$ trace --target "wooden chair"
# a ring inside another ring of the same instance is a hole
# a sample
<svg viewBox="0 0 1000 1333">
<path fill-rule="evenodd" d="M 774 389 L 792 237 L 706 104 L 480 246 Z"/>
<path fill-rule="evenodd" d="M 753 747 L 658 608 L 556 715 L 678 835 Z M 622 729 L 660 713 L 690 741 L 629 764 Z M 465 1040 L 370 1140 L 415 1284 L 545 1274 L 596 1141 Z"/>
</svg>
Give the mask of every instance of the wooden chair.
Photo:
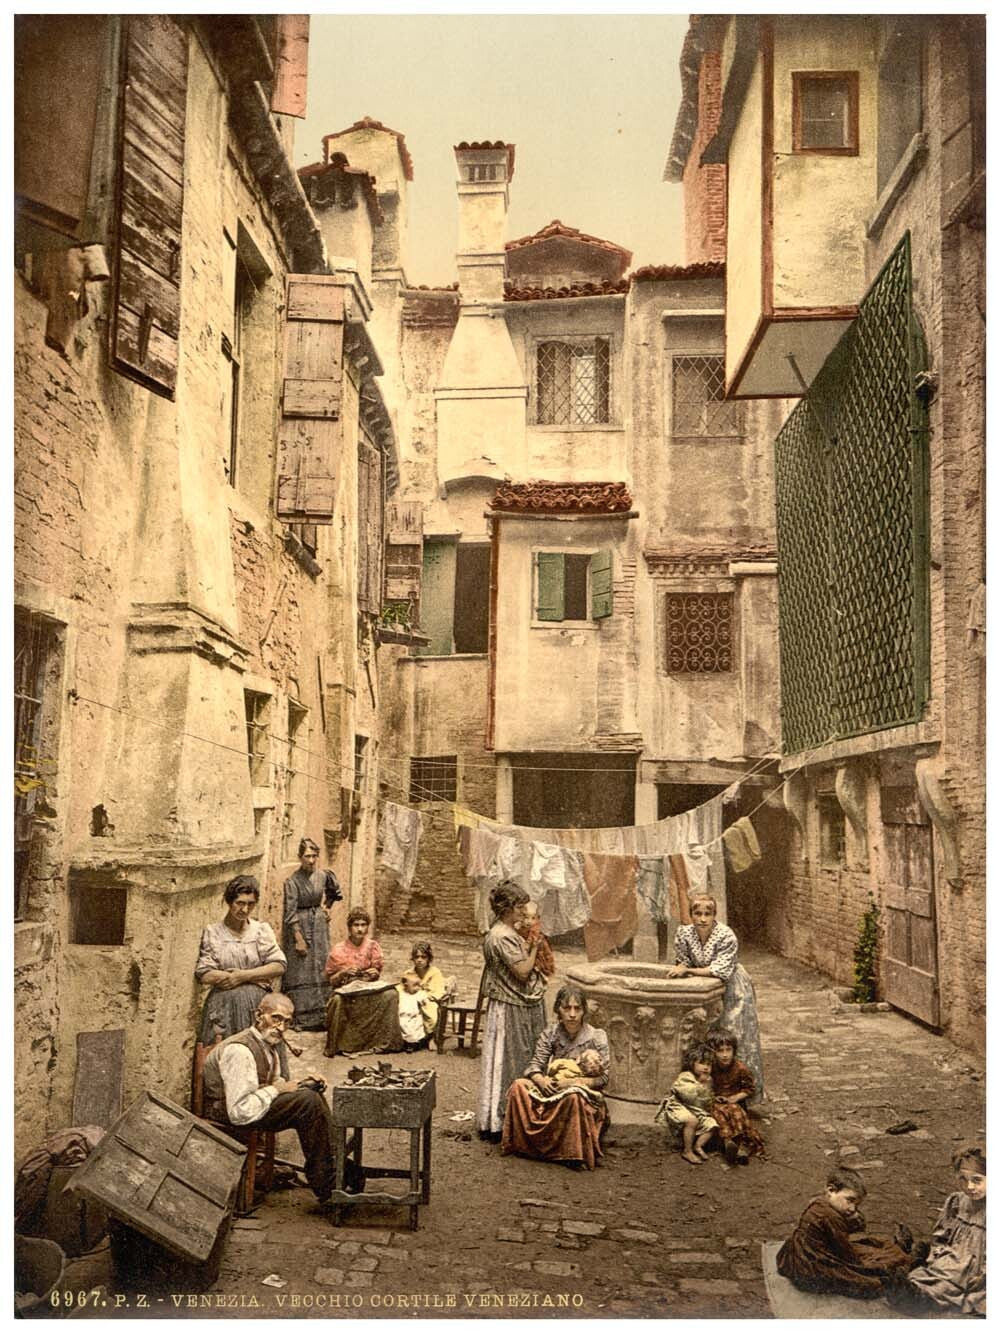
<svg viewBox="0 0 1000 1333">
<path fill-rule="evenodd" d="M 450 998 L 446 997 L 439 1002 L 439 1014 L 434 1036 L 434 1040 L 438 1054 L 442 1052 L 445 1040 L 450 1036 L 456 1036 L 459 1049 L 465 1049 L 465 1042 L 469 1042 L 468 1051 L 469 1055 L 475 1055 L 478 1047 L 484 999 L 485 970 L 481 974 L 477 998 L 474 1005 L 463 1005 Z"/>
<path fill-rule="evenodd" d="M 275 1131 L 210 1121 L 231 1137 L 244 1144 L 247 1151 L 235 1201 L 235 1210 L 238 1215 L 245 1215 L 253 1211 L 258 1175 L 258 1154 L 261 1158 L 259 1176 L 262 1193 L 269 1192 L 273 1184 L 275 1160 Z M 193 1114 L 203 1118 L 204 1098 L 203 1069 L 206 1058 L 217 1042 L 207 1046 L 196 1042 L 192 1072 L 191 1109 Z"/>
</svg>

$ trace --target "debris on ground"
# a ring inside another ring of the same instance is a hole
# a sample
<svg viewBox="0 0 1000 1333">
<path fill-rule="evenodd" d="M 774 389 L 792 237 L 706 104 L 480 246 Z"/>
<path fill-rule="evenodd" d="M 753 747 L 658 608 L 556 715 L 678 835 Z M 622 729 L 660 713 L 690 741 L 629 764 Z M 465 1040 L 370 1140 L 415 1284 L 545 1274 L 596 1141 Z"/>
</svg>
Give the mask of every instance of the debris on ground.
<svg viewBox="0 0 1000 1333">
<path fill-rule="evenodd" d="M 898 1135 L 915 1131 L 920 1127 L 913 1121 L 908 1119 L 894 1125 L 888 1127 L 885 1131 L 886 1134 L 894 1135 Z"/>
</svg>

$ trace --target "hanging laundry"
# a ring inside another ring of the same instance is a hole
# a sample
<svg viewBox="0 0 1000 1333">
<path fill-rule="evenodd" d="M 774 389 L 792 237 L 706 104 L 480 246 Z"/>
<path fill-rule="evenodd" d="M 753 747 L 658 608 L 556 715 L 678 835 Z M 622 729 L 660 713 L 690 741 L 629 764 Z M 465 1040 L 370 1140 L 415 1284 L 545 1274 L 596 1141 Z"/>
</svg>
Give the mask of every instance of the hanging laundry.
<svg viewBox="0 0 1000 1333">
<path fill-rule="evenodd" d="M 637 885 L 638 894 L 654 922 L 666 922 L 669 918 L 668 885 L 670 872 L 668 858 L 660 856 L 639 856 L 638 861 L 639 865 Z"/>
<path fill-rule="evenodd" d="M 683 854 L 673 854 L 666 858 L 669 866 L 668 901 L 670 919 L 685 924 L 691 924 L 689 897 L 689 885 L 686 862 Z"/>
<path fill-rule="evenodd" d="M 699 845 L 691 844 L 681 853 L 684 859 L 687 876 L 689 899 L 699 895 L 712 893 L 709 883 L 709 872 L 712 861 L 705 847 Z"/>
<path fill-rule="evenodd" d="M 743 817 L 722 832 L 722 840 L 729 869 L 734 873 L 742 873 L 760 858 L 760 848 L 754 829 L 748 818 Z"/>
<path fill-rule="evenodd" d="M 384 806 L 379 830 L 380 864 L 395 873 L 400 887 L 404 892 L 410 889 L 418 858 L 422 827 L 420 814 L 416 810 L 387 801 Z"/>
<path fill-rule="evenodd" d="M 583 854 L 572 849 L 552 848 L 552 844 L 532 844 L 536 853 L 540 847 L 545 849 L 544 859 L 548 874 L 543 893 L 538 897 L 541 881 L 537 885 L 533 880 L 529 893 L 538 904 L 543 933 L 550 937 L 558 936 L 585 926 L 591 916 L 591 901 L 584 882 L 583 865 Z M 550 855 L 550 849 L 555 851 L 556 857 Z M 533 870 L 536 863 L 533 856 Z"/>
<path fill-rule="evenodd" d="M 638 871 L 638 858 L 585 852 L 582 857 L 584 882 L 590 898 L 590 920 L 584 927 L 584 938 L 588 961 L 597 961 L 623 945 L 634 936 L 638 923 L 638 907 L 636 894 Z"/>
<path fill-rule="evenodd" d="M 492 830 L 486 828 L 470 829 L 464 841 L 468 843 L 468 855 L 464 862 L 465 874 L 474 880 L 490 876 L 500 839 Z M 460 841 L 460 853 L 462 845 Z"/>
</svg>

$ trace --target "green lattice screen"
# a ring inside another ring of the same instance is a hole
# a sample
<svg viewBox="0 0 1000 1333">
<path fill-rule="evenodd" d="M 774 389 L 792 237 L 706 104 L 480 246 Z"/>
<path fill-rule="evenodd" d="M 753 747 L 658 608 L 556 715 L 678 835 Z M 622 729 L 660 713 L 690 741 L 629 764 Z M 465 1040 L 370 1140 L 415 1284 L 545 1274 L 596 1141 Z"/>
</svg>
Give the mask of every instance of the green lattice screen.
<svg viewBox="0 0 1000 1333">
<path fill-rule="evenodd" d="M 861 303 L 859 313 L 780 432 L 775 442 L 783 749 L 790 754 L 827 742 L 917 720 L 926 700 L 929 665 L 927 591 L 927 427 L 925 407 L 916 393 L 916 377 L 925 364 L 922 336 L 912 312 L 909 233 L 895 249 Z"/>
</svg>

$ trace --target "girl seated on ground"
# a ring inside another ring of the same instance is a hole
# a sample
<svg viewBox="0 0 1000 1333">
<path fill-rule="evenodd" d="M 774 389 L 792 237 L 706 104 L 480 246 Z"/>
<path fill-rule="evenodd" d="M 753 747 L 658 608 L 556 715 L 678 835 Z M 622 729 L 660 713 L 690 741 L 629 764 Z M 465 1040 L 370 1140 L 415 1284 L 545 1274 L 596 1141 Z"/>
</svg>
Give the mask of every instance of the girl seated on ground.
<svg viewBox="0 0 1000 1333">
<path fill-rule="evenodd" d="M 704 1148 L 719 1126 L 710 1111 L 715 1099 L 712 1083 L 713 1052 L 707 1045 L 700 1045 L 691 1048 L 685 1055 L 682 1071 L 672 1086 L 670 1094 L 660 1103 L 655 1114 L 655 1122 L 666 1125 L 672 1132 L 675 1140 L 679 1134 L 682 1141 L 681 1157 L 691 1164 L 698 1165 L 708 1158 Z"/>
<path fill-rule="evenodd" d="M 714 1097 L 711 1113 L 718 1125 L 726 1162 L 747 1165 L 751 1155 L 764 1156 L 764 1142 L 749 1117 L 747 1108 L 755 1093 L 754 1077 L 748 1067 L 737 1059 L 737 1038 L 730 1032 L 720 1028 L 708 1033 L 706 1043 L 713 1051 L 712 1082 Z"/>
<path fill-rule="evenodd" d="M 938 1218 L 927 1255 L 901 1281 L 892 1283 L 886 1293 L 890 1303 L 907 1313 L 942 1317 L 959 1314 L 986 1317 L 986 1280 L 985 1261 L 986 1239 L 986 1159 L 984 1149 L 978 1146 L 962 1149 L 952 1160 L 959 1188 L 945 1200 Z"/>
</svg>

